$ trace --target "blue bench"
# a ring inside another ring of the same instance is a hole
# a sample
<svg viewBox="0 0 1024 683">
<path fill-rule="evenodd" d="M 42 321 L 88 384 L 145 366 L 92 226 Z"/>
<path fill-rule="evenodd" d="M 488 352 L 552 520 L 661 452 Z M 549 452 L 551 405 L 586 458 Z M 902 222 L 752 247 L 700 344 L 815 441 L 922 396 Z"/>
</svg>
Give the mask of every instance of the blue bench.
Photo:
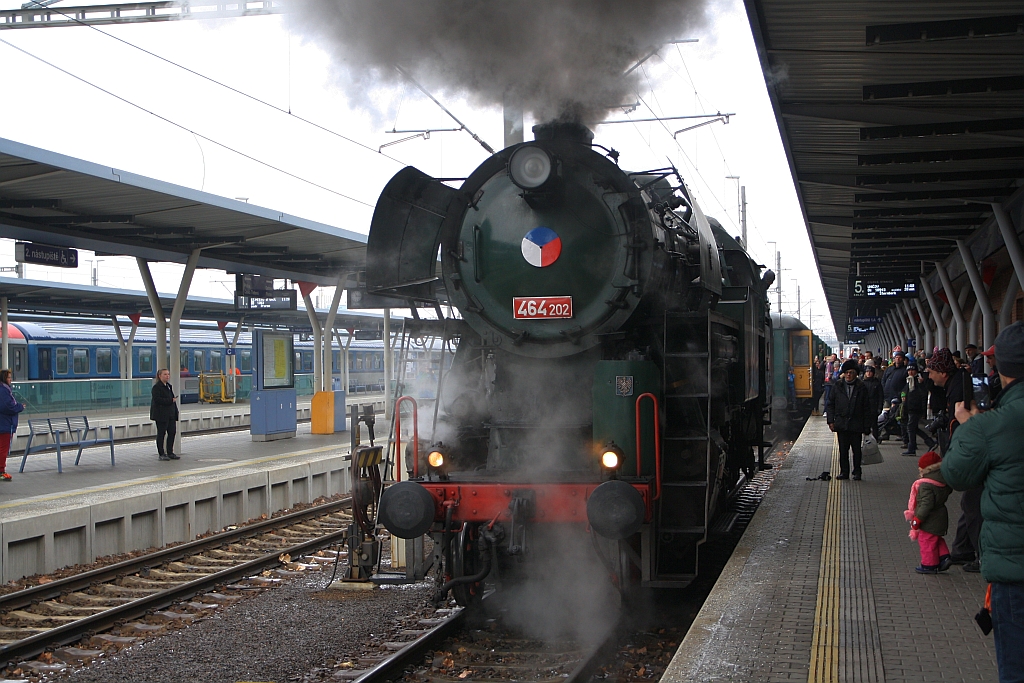
<svg viewBox="0 0 1024 683">
<path fill-rule="evenodd" d="M 62 449 L 78 447 L 78 452 L 74 465 L 79 464 L 84 448 L 95 446 L 109 445 L 110 451 L 111 465 L 115 466 L 113 426 L 106 426 L 107 436 L 101 437 L 99 427 L 90 427 L 86 416 L 62 418 L 38 418 L 29 420 L 29 438 L 23 456 L 19 472 L 23 472 L 28 456 L 34 453 L 55 450 L 57 458 L 58 472 L 62 474 Z M 53 443 L 33 443 L 36 437 L 51 436 Z"/>
</svg>

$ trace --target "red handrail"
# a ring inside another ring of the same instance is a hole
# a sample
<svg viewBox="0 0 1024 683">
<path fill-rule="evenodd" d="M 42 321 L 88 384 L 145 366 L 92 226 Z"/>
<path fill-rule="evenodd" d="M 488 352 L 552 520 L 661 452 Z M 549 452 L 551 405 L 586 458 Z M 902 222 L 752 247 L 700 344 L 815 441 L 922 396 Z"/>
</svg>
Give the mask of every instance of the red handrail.
<svg viewBox="0 0 1024 683">
<path fill-rule="evenodd" d="M 411 402 L 413 407 L 413 450 L 414 454 L 413 473 L 414 478 L 418 478 L 419 447 L 418 432 L 418 406 L 416 400 L 411 396 L 406 395 L 398 398 L 394 405 L 395 415 L 396 467 L 395 482 L 401 481 L 401 438 L 400 415 L 400 405 L 407 400 Z"/>
<path fill-rule="evenodd" d="M 641 402 L 645 397 L 649 397 L 653 404 L 655 452 L 656 456 L 656 493 L 653 500 L 658 500 L 661 495 L 662 468 L 660 434 L 659 408 L 658 399 L 653 393 L 647 392 L 637 397 L 635 404 L 636 455 L 637 463 L 637 476 L 641 475 L 641 429 L 640 408 Z"/>
</svg>

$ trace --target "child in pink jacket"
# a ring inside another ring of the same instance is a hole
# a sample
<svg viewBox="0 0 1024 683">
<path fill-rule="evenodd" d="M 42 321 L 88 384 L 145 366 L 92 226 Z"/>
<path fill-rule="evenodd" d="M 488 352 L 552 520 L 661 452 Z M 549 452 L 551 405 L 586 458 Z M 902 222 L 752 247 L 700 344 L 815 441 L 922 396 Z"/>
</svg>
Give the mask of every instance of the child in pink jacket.
<svg viewBox="0 0 1024 683">
<path fill-rule="evenodd" d="M 948 569 L 951 563 L 950 553 L 943 537 L 948 530 L 948 514 L 945 504 L 951 492 L 951 488 L 944 481 L 941 471 L 941 458 L 936 452 L 930 451 L 921 456 L 918 462 L 920 478 L 916 480 L 912 486 L 907 509 L 904 513 L 905 517 L 911 524 L 910 537 L 919 543 L 921 558 L 921 564 L 914 569 L 921 574 L 935 574 Z"/>
</svg>

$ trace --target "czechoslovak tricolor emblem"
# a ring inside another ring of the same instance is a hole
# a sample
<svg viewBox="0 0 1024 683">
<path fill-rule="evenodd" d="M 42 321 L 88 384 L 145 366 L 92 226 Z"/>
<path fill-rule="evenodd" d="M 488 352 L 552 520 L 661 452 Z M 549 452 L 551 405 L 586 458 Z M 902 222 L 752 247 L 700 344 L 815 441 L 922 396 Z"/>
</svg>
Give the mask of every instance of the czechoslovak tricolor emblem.
<svg viewBox="0 0 1024 683">
<path fill-rule="evenodd" d="M 537 227 L 529 232 L 522 240 L 521 249 L 524 259 L 531 265 L 539 268 L 548 266 L 554 263 L 560 255 L 562 244 L 558 235 L 552 230 L 545 227 Z"/>
</svg>

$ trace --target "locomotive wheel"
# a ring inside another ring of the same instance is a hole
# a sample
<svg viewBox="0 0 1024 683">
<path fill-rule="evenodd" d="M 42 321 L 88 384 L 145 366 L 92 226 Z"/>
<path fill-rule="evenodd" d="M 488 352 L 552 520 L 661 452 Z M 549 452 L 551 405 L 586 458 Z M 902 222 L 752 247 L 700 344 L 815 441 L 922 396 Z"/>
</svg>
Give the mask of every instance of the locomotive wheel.
<svg viewBox="0 0 1024 683">
<path fill-rule="evenodd" d="M 476 526 L 465 524 L 452 541 L 452 563 L 451 572 L 452 578 L 476 575 L 479 571 L 479 556 L 476 550 Z M 468 584 L 459 584 L 452 587 L 452 594 L 458 605 L 465 607 L 479 603 L 482 599 L 484 587 L 482 581 Z"/>
</svg>

